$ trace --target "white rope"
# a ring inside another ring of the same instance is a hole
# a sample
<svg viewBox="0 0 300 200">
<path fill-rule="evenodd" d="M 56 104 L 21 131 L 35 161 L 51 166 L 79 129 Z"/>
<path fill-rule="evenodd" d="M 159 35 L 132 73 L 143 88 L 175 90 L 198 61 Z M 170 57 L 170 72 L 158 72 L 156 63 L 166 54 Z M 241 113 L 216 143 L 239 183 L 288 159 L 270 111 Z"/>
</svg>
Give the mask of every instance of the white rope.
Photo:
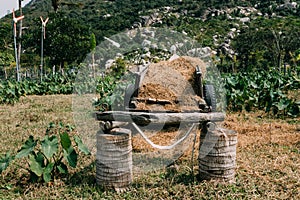
<svg viewBox="0 0 300 200">
<path fill-rule="evenodd" d="M 137 125 L 133 122 L 132 123 L 135 128 L 141 135 L 146 141 L 149 144 L 153 147 L 161 150 L 169 150 L 173 148 L 177 145 L 183 141 L 188 137 L 195 126 L 197 124 L 193 123 L 191 127 L 184 136 L 173 144 L 169 146 L 163 146 L 155 144 L 151 141 Z"/>
</svg>

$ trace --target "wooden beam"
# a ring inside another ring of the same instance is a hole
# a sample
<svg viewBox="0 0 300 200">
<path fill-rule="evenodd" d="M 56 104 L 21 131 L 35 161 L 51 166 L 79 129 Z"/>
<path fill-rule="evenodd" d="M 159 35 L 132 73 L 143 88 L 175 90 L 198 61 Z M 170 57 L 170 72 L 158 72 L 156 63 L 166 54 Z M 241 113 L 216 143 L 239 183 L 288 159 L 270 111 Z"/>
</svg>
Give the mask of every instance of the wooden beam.
<svg viewBox="0 0 300 200">
<path fill-rule="evenodd" d="M 105 112 L 96 112 L 95 115 L 96 120 L 105 121 L 113 121 L 130 122 L 134 122 L 137 124 L 142 125 L 146 125 L 151 123 L 164 124 L 180 124 L 181 122 L 190 123 L 194 123 L 212 121 L 224 121 L 225 117 L 225 113 L 221 113 L 216 112 L 212 113 L 196 113 L 198 112 L 190 113 L 156 113 L 140 112 L 112 111 L 109 111 Z"/>
<path fill-rule="evenodd" d="M 128 125 L 128 122 L 124 122 L 112 121 L 100 121 L 100 126 L 101 130 L 107 131 L 111 130 L 115 128 L 118 128 Z"/>
</svg>

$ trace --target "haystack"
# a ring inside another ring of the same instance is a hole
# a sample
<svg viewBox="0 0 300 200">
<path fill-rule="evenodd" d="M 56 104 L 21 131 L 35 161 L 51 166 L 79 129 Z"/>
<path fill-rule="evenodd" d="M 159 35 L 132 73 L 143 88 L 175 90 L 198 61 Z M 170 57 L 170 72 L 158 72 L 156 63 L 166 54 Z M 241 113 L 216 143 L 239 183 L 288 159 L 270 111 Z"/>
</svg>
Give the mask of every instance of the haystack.
<svg viewBox="0 0 300 200">
<path fill-rule="evenodd" d="M 199 104 L 205 104 L 205 101 L 196 94 L 196 88 L 195 73 L 197 65 L 201 70 L 203 78 L 206 73 L 206 65 L 201 59 L 187 56 L 183 56 L 176 59 L 167 61 L 163 61 L 149 65 L 147 71 L 141 84 L 137 98 L 138 99 L 137 108 L 139 110 L 146 110 L 159 111 L 164 110 L 169 111 L 182 112 L 188 110 L 199 110 Z"/>
</svg>

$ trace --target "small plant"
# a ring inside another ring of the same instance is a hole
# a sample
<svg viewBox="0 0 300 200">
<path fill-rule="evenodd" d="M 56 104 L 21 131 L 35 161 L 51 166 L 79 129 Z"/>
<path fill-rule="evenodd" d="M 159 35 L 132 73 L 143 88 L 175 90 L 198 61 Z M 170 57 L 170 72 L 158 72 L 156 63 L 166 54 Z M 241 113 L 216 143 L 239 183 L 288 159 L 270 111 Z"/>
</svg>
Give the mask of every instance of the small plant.
<svg viewBox="0 0 300 200">
<path fill-rule="evenodd" d="M 125 90 L 128 85 L 133 82 L 134 82 L 134 77 L 131 73 L 126 74 L 127 69 L 126 64 L 127 61 L 119 58 L 120 59 L 117 59 L 115 64 L 107 71 L 107 74 L 103 77 L 99 78 L 97 84 L 96 91 L 99 95 L 99 99 L 95 99 L 94 103 L 93 101 L 93 105 L 97 111 L 105 111 L 110 110 L 113 108 L 112 107 L 116 109 L 123 109 Z"/>
<path fill-rule="evenodd" d="M 27 170 L 29 171 L 30 175 L 30 180 L 35 182 L 40 181 L 48 182 L 60 174 L 68 174 L 68 166 L 75 168 L 77 166 L 78 154 L 75 149 L 73 145 L 75 143 L 78 149 L 85 154 L 88 155 L 91 153 L 78 136 L 74 135 L 73 140 L 71 139 L 70 134 L 73 130 L 75 128 L 69 125 L 65 125 L 61 122 L 58 124 L 50 123 L 46 131 L 46 136 L 41 140 L 36 139 L 31 135 L 25 142 L 21 148 L 15 156 L 11 156 L 8 154 L 0 159 L 0 172 L 6 169 L 11 161 L 18 158 L 27 158 L 28 164 Z"/>
<path fill-rule="evenodd" d="M 6 155 L 1 157 L 0 160 L 0 173 L 2 173 L 9 165 L 14 158 L 14 156 L 11 156 L 9 152 L 7 153 L 6 154 Z"/>
</svg>

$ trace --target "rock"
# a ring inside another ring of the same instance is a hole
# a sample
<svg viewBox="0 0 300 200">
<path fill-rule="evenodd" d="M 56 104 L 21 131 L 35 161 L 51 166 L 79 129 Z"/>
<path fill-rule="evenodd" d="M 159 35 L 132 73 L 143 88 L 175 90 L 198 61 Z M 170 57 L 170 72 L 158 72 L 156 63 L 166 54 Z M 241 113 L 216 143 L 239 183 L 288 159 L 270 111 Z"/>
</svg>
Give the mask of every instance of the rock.
<svg viewBox="0 0 300 200">
<path fill-rule="evenodd" d="M 239 19 L 241 21 L 239 22 L 245 23 L 250 22 L 250 18 L 248 17 L 244 17 Z"/>
</svg>

